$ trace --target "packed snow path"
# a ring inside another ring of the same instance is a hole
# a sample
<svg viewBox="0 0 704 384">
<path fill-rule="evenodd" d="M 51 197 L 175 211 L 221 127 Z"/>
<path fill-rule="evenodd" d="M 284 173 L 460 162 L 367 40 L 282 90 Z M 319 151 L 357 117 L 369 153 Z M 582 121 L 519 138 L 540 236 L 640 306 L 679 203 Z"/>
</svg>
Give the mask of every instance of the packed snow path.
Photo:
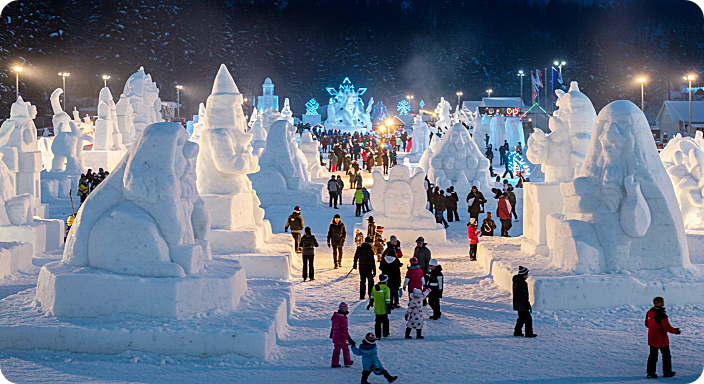
<svg viewBox="0 0 704 384">
<path fill-rule="evenodd" d="M 446 283 L 442 304 L 443 317 L 437 321 L 426 320 L 423 332 L 425 340 L 405 340 L 405 302 L 390 315 L 391 338 L 378 341 L 380 360 L 392 375 L 399 375 L 399 383 L 449 383 L 472 382 L 508 383 L 536 383 L 645 382 L 645 365 L 648 353 L 647 330 L 642 323 L 649 303 L 635 303 L 631 306 L 605 310 L 542 312 L 533 314 L 536 339 L 512 337 L 516 314 L 512 309 L 510 293 L 499 290 L 478 264 L 469 261 L 466 234 L 467 212 L 460 212 L 461 221 L 449 224 L 447 246 L 427 245 L 443 267 Z M 289 322 L 288 330 L 269 360 L 263 361 L 232 355 L 204 359 L 180 356 L 163 356 L 134 352 L 117 355 L 94 355 L 44 351 L 5 351 L 0 354 L 0 367 L 7 380 L 18 383 L 121 383 L 128 382 L 151 383 L 357 383 L 361 376 L 361 358 L 353 356 L 355 363 L 351 368 L 329 368 L 333 346 L 329 338 L 330 318 L 341 300 L 350 305 L 349 325 L 352 338 L 359 343 L 367 332 L 373 331 L 374 317 L 372 310 L 365 310 L 367 301 L 359 301 L 359 274 L 355 271 L 344 277 L 351 268 L 354 251 L 354 223 L 362 221 L 355 217 L 351 189 L 345 189 L 342 207 L 337 211 L 325 205 L 301 211 L 306 226 L 311 227 L 321 246 L 315 250 L 315 281 L 302 282 L 299 263 L 295 268 L 292 280 L 296 291 L 296 308 Z M 690 383 L 700 376 L 704 365 L 704 321 L 701 306 L 668 307 L 671 324 L 682 329 L 682 335 L 670 337 L 675 378 L 667 379 L 667 383 Z M 61 257 L 57 253 L 34 259 L 34 266 L 0 281 L 0 298 L 34 286 L 40 265 Z M 335 212 L 341 214 L 348 233 L 341 269 L 333 269 L 331 250 L 325 245 L 328 226 Z M 274 232 L 281 232 L 295 202 L 289 207 L 273 207 L 266 210 Z M 404 265 L 412 255 L 414 244 L 402 244 Z M 517 222 L 511 230 L 512 236 L 520 235 L 521 223 Z M 371 383 L 384 383 L 383 377 L 371 375 Z M 372 179 L 364 172 L 365 184 Z M 431 309 L 425 306 L 426 316 Z"/>
</svg>

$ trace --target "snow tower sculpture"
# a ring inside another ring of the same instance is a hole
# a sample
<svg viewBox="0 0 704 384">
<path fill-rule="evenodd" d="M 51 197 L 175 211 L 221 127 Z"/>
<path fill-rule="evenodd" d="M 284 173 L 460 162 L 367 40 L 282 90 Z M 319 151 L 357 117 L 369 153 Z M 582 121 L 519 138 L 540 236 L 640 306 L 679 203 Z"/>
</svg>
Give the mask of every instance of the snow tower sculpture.
<svg viewBox="0 0 704 384">
<path fill-rule="evenodd" d="M 130 145 L 135 138 L 147 125 L 163 121 L 161 114 L 161 100 L 159 97 L 159 90 L 156 85 L 152 80 L 151 75 L 145 73 L 144 68 L 140 67 L 138 71 L 129 77 L 126 83 L 122 94 L 116 106 L 116 113 L 118 117 L 118 126 L 121 122 L 120 130 L 123 137 L 123 141 L 126 145 Z M 131 111 L 132 119 L 128 118 Z"/>
<path fill-rule="evenodd" d="M 345 78 L 338 91 L 331 87 L 326 88 L 331 97 L 327 110 L 328 114 L 325 124 L 326 129 L 339 129 L 345 132 L 362 131 L 371 128 L 370 111 L 372 101 L 370 100 L 369 106 L 366 111 L 361 96 L 366 92 L 367 88 L 361 88 L 355 89 L 349 78 Z"/>
</svg>

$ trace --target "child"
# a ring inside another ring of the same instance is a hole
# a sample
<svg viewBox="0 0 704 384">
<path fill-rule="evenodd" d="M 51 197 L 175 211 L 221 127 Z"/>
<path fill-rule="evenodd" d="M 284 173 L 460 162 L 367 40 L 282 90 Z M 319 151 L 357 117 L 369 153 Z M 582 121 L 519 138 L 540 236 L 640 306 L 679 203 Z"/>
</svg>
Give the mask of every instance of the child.
<svg viewBox="0 0 704 384">
<path fill-rule="evenodd" d="M 486 217 L 483 221 L 481 228 L 481 235 L 482 237 L 487 236 L 494 236 L 494 230 L 496 229 L 496 225 L 491 216 L 491 212 L 487 212 Z"/>
<path fill-rule="evenodd" d="M 309 277 L 311 281 L 314 281 L 314 248 L 319 246 L 318 242 L 314 235 L 312 235 L 310 227 L 305 227 L 304 234 L 300 240 L 300 245 L 302 249 L 302 254 L 303 268 L 302 273 L 304 282 Z"/>
<path fill-rule="evenodd" d="M 376 235 L 374 239 L 373 247 L 375 254 L 377 257 L 377 262 L 381 262 L 381 256 L 385 248 L 386 241 L 383 237 L 384 228 L 380 226 L 376 226 Z"/>
<path fill-rule="evenodd" d="M 653 300 L 653 307 L 646 313 L 645 325 L 648 329 L 648 344 L 650 347 L 650 352 L 647 364 L 647 378 L 658 378 L 655 372 L 658 356 L 658 349 L 662 353 L 664 377 L 673 377 L 676 373 L 672 371 L 671 362 L 671 356 L 669 348 L 669 339 L 667 333 L 680 334 L 680 328 L 673 328 L 669 323 L 668 318 L 665 312 L 663 297 L 655 297 Z"/>
<path fill-rule="evenodd" d="M 368 333 L 362 342 L 359 348 L 352 346 L 352 351 L 355 355 L 362 356 L 363 368 L 361 384 L 370 384 L 368 378 L 373 371 L 377 375 L 383 375 L 388 381 L 390 383 L 394 382 L 399 377 L 395 376 L 391 376 L 383 367 L 378 358 L 377 351 L 377 347 L 375 343 L 376 339 L 374 333 Z"/>
<path fill-rule="evenodd" d="M 415 256 L 410 259 L 411 266 L 408 268 L 403 286 L 404 291 L 408 285 L 409 300 L 413 298 L 411 296 L 414 289 L 422 289 L 423 286 L 425 286 L 425 280 L 423 272 L 418 264 L 418 260 Z"/>
<path fill-rule="evenodd" d="M 423 300 L 428 296 L 431 291 L 429 288 L 424 291 L 422 291 L 416 287 L 411 295 L 411 299 L 409 302 L 407 311 L 405 315 L 405 319 L 407 322 L 405 336 L 406 339 L 411 339 L 410 333 L 412 329 L 416 329 L 416 338 L 421 339 L 425 338 L 421 335 L 423 324 Z"/>
<path fill-rule="evenodd" d="M 355 346 L 355 342 L 350 338 L 348 331 L 348 321 L 347 317 L 348 311 L 348 305 L 344 302 L 340 302 L 338 311 L 331 317 L 332 325 L 330 336 L 334 344 L 334 351 L 333 353 L 331 367 L 335 368 L 340 367 L 339 360 L 340 350 L 342 350 L 343 354 L 344 363 L 346 367 L 351 366 L 353 362 L 350 357 L 350 352 L 348 347 L 348 343 L 353 347 Z"/>
<path fill-rule="evenodd" d="M 428 283 L 428 287 L 430 288 L 431 292 L 428 299 L 429 304 L 433 311 L 433 315 L 429 317 L 432 320 L 437 320 L 441 318 L 440 303 L 440 298 L 442 298 L 443 288 L 443 281 L 444 277 L 442 271 L 442 266 L 438 263 L 437 259 L 431 259 L 429 263 Z"/>
<path fill-rule="evenodd" d="M 367 237 L 371 237 L 373 240 L 376 235 L 376 224 L 375 224 L 373 216 L 369 216 L 367 220 L 368 221 L 367 236 Z"/>
<path fill-rule="evenodd" d="M 389 323 L 388 316 L 391 311 L 391 305 L 390 290 L 386 284 L 389 278 L 384 274 L 379 275 L 379 282 L 373 287 L 369 302 L 366 308 L 368 309 L 373 306 L 375 315 L 375 334 L 377 339 L 389 336 Z"/>
<path fill-rule="evenodd" d="M 470 218 L 469 224 L 468 222 L 467 227 L 468 238 L 470 246 L 469 257 L 470 255 L 470 261 L 476 261 L 478 239 L 477 235 L 481 233 L 480 231 L 477 231 L 477 223 L 475 218 Z"/>
<path fill-rule="evenodd" d="M 354 240 L 357 247 L 360 247 L 361 245 L 364 241 L 364 236 L 360 229 L 356 229 L 355 238 Z"/>
</svg>

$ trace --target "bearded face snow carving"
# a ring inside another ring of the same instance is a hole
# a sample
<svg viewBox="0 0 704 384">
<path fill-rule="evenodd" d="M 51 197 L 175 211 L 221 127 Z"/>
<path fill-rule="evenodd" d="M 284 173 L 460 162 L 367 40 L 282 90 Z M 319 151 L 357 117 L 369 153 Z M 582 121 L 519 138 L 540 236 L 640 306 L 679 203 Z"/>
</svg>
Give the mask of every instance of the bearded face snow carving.
<svg viewBox="0 0 704 384">
<path fill-rule="evenodd" d="M 376 171 L 372 175 L 375 187 L 371 191 L 370 199 L 373 207 L 375 217 L 382 216 L 393 218 L 434 219 L 434 216 L 425 208 L 426 200 L 426 194 L 424 185 L 425 173 L 421 171 L 416 173 L 411 179 L 409 169 L 402 165 L 395 165 L 390 172 L 389 178 L 387 181 L 380 172 Z"/>
<path fill-rule="evenodd" d="M 462 124 L 458 123 L 451 127 L 439 143 L 430 149 L 432 151 L 431 158 L 428 165 L 428 174 L 435 178 L 442 177 L 448 179 L 452 183 L 456 183 L 461 177 L 462 172 L 471 184 L 480 186 L 482 188 L 489 185 L 489 163 L 485 156 L 481 153 L 475 142 L 470 138 L 466 128 Z M 421 166 L 426 167 L 423 163 L 421 159 Z"/>
<path fill-rule="evenodd" d="M 411 212 L 413 204 L 414 196 L 413 191 L 409 183 L 398 181 L 394 181 L 389 183 L 384 201 L 384 210 L 387 216 L 392 217 L 399 217 L 399 218 L 411 216 Z"/>
</svg>

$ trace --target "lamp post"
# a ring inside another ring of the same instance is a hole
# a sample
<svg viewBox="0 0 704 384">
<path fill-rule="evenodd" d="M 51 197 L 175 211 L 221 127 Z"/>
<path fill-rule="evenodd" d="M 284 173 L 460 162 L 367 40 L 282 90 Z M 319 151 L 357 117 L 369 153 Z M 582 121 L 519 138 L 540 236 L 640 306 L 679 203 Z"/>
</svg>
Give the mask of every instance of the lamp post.
<svg viewBox="0 0 704 384">
<path fill-rule="evenodd" d="M 644 111 L 644 84 L 647 80 L 646 78 L 642 77 L 641 77 L 636 80 L 641 84 L 641 110 Z"/>
<path fill-rule="evenodd" d="M 23 69 L 23 67 L 19 66 L 15 66 L 14 69 L 13 69 L 16 74 L 16 99 L 19 99 L 19 74 Z"/>
<path fill-rule="evenodd" d="M 409 104 L 411 107 L 412 110 L 412 105 L 411 100 L 415 97 L 412 95 L 407 95 L 406 98 L 408 100 Z"/>
<path fill-rule="evenodd" d="M 559 72 L 561 76 L 562 74 L 562 66 L 565 66 L 566 64 L 565 60 L 560 62 L 556 61 L 554 63 L 555 66 L 558 66 Z"/>
<path fill-rule="evenodd" d="M 62 77 L 63 83 L 63 89 L 62 87 L 64 99 L 63 100 L 63 106 L 64 112 L 66 109 L 66 100 L 67 96 L 66 87 L 66 77 L 67 77 L 71 74 L 66 72 L 62 72 L 58 74 L 58 75 Z"/>
<path fill-rule="evenodd" d="M 109 77 L 111 76 L 103 75 L 102 78 L 104 81 L 104 87 L 107 87 L 107 80 L 111 78 Z"/>
<path fill-rule="evenodd" d="M 460 105 L 461 96 L 464 94 L 460 91 L 458 92 L 456 92 L 456 94 L 458 98 L 458 108 Z"/>
<path fill-rule="evenodd" d="M 691 75 L 684 76 L 684 79 L 689 81 L 689 121 L 688 130 L 691 138 L 692 136 L 693 138 L 692 129 L 691 131 L 692 119 L 692 82 L 695 78 L 695 76 L 690 74 Z"/>
<path fill-rule="evenodd" d="M 177 93 L 177 118 L 179 121 L 180 123 L 180 91 L 182 88 L 182 86 L 180 85 L 176 85 Z"/>
<path fill-rule="evenodd" d="M 488 97 L 492 97 L 490 96 L 493 91 L 492 89 L 489 89 L 486 91 L 488 95 Z"/>
<path fill-rule="evenodd" d="M 519 70 L 518 75 L 518 76 L 520 79 L 520 96 L 522 100 L 523 92 L 523 79 L 525 75 L 523 70 Z"/>
</svg>

